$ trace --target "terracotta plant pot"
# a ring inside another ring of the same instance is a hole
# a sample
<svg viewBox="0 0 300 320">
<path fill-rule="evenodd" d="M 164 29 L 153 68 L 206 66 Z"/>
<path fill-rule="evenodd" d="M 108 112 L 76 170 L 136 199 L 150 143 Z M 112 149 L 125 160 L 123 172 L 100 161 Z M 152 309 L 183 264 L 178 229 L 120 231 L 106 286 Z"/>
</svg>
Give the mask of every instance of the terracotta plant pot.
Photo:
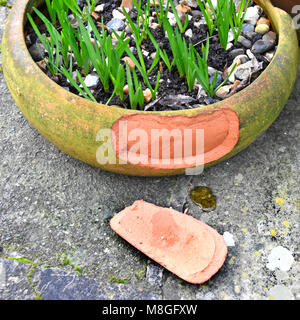
<svg viewBox="0 0 300 320">
<path fill-rule="evenodd" d="M 300 9 L 298 9 L 296 11 L 296 6 L 298 6 L 300 8 L 300 1 L 298 0 L 272 0 L 273 5 L 284 10 L 288 13 L 293 17 L 296 17 L 296 15 L 300 16 Z M 299 42 L 300 40 L 300 25 L 297 29 L 297 31 Z M 300 24 L 300 17 L 296 20 L 298 20 L 298 24 Z"/>
<path fill-rule="evenodd" d="M 32 12 L 32 7 L 41 5 L 44 0 L 18 0 L 8 17 L 2 44 L 2 62 L 5 79 L 13 97 L 22 112 L 35 128 L 58 148 L 80 160 L 103 169 L 129 175 L 152 176 L 183 174 L 186 168 L 201 165 L 202 160 L 206 166 L 214 165 L 235 155 L 248 146 L 270 126 L 282 110 L 293 88 L 297 74 L 298 54 L 297 35 L 291 24 L 291 17 L 282 10 L 273 7 L 269 0 L 256 0 L 262 6 L 279 36 L 279 44 L 273 60 L 264 72 L 248 87 L 227 99 L 205 107 L 176 111 L 154 112 L 129 110 L 115 106 L 107 106 L 89 101 L 67 91 L 52 81 L 43 73 L 32 59 L 25 44 L 24 30 L 27 21 L 26 12 Z M 188 128 L 192 138 L 196 137 L 196 129 L 204 129 L 204 158 L 199 162 L 202 152 L 195 150 L 196 146 L 194 139 L 188 139 L 189 148 L 188 161 L 183 163 L 176 161 L 178 155 L 171 151 L 171 163 L 149 163 L 149 158 L 161 161 L 165 154 L 149 157 L 148 152 L 159 139 L 157 135 L 140 145 L 142 151 L 134 156 L 135 142 L 121 143 L 122 137 L 117 134 L 114 140 L 112 131 L 117 133 L 125 122 L 129 134 L 135 129 L 139 129 L 149 136 L 152 129 L 178 129 L 179 134 Z M 122 145 L 128 153 L 130 161 L 112 161 L 104 164 L 107 153 L 113 159 L 116 155 L 124 160 L 124 154 L 117 148 Z M 101 129 L 109 129 L 110 136 L 102 142 Z M 101 146 L 109 149 L 106 154 L 102 152 Z"/>
</svg>

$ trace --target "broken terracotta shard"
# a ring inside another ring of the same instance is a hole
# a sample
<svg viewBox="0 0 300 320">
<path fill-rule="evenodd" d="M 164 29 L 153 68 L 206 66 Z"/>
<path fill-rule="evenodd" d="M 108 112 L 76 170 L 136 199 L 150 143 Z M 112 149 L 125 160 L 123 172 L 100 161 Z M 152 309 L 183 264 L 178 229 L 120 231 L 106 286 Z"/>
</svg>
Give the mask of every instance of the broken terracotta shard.
<svg viewBox="0 0 300 320">
<path fill-rule="evenodd" d="M 173 209 L 160 207 L 142 200 L 138 200 L 132 205 L 126 208 L 113 217 L 110 222 L 111 228 L 123 238 L 136 248 L 161 265 L 179 277 L 190 283 L 199 284 L 208 280 L 220 269 L 224 262 L 227 254 L 227 246 L 222 236 L 215 230 L 204 223 L 186 214 L 181 213 Z"/>
</svg>

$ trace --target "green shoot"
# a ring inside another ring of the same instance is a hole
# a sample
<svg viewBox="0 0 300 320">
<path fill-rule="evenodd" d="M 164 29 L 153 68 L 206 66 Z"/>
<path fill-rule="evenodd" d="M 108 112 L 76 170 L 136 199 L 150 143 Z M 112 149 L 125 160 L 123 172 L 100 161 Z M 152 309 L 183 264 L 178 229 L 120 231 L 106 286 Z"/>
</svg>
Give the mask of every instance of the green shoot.
<svg viewBox="0 0 300 320">
<path fill-rule="evenodd" d="M 139 20 L 136 25 L 134 23 L 127 12 L 124 7 L 122 7 L 123 13 L 125 16 L 131 30 L 136 40 L 137 44 L 141 44 L 144 38 L 141 29 L 140 31 Z"/>
<path fill-rule="evenodd" d="M 239 35 L 240 35 L 244 21 L 246 12 L 248 7 L 250 3 L 250 0 L 245 0 L 241 0 L 238 12 L 236 12 L 236 8 L 235 4 L 233 0 L 231 0 L 230 6 L 232 15 L 231 14 L 230 25 L 234 35 L 235 40 L 235 44 L 237 43 Z"/>
<path fill-rule="evenodd" d="M 218 0 L 217 3 L 217 15 L 216 19 L 217 23 L 218 33 L 221 45 L 225 49 L 227 48 L 228 40 L 228 35 L 230 27 L 231 14 L 231 9 L 230 4 L 228 0 Z"/>
<path fill-rule="evenodd" d="M 169 72 L 171 72 L 172 67 L 175 61 L 174 58 L 171 64 L 169 58 L 165 50 L 162 50 L 159 46 L 157 42 L 149 30 L 148 35 L 154 46 L 156 50 L 156 52 L 159 52 L 159 55 L 164 62 L 167 67 Z"/>
<path fill-rule="evenodd" d="M 57 15 L 56 10 L 54 6 L 54 2 L 50 0 L 45 0 L 48 12 L 51 20 L 53 24 L 56 24 L 57 19 Z"/>
<path fill-rule="evenodd" d="M 82 90 L 82 89 L 73 78 L 72 74 L 73 73 L 69 71 L 64 67 L 62 66 L 60 70 L 57 71 L 59 71 L 66 77 L 74 88 L 85 98 L 92 101 L 97 102 L 96 100 L 90 91 L 85 84 L 78 70 L 76 71 L 77 77 L 82 86 L 84 90 Z"/>
<path fill-rule="evenodd" d="M 167 15 L 169 10 L 170 5 L 170 1 L 173 1 L 171 0 L 167 0 L 166 6 L 164 9 L 164 2 L 163 0 L 159 0 L 159 9 L 158 11 L 157 5 L 155 0 L 154 1 L 154 6 L 158 23 L 161 27 L 163 20 L 163 18 L 168 16 Z"/>
<path fill-rule="evenodd" d="M 136 47 L 138 55 L 138 60 L 131 51 L 126 45 L 125 50 L 128 56 L 129 56 L 140 72 L 143 78 L 144 82 L 150 90 L 152 94 L 152 97 L 155 98 L 155 89 L 154 91 L 149 81 L 145 63 L 143 56 L 142 51 L 137 41 L 136 42 Z M 113 30 L 114 33 L 119 42 L 122 41 L 122 38 L 117 34 L 115 30 Z M 151 68 L 149 69 L 152 69 L 156 66 L 152 64 Z M 157 64 L 158 63 L 158 59 L 155 59 L 155 63 Z"/>
<path fill-rule="evenodd" d="M 58 52 L 54 53 L 55 49 L 55 44 L 58 51 L 58 43 L 56 37 L 54 40 L 53 38 L 49 40 L 46 36 L 41 34 L 38 28 L 30 14 L 27 14 L 28 19 L 32 26 L 39 39 L 41 42 L 47 53 L 47 61 L 45 61 L 46 65 L 49 70 L 53 75 L 57 73 L 58 64 L 59 60 L 59 54 Z"/>
<path fill-rule="evenodd" d="M 214 17 L 216 17 L 216 13 L 212 4 L 211 0 L 208 0 L 204 1 L 204 5 L 203 6 L 202 0 L 197 0 L 197 2 L 205 20 L 209 31 L 209 35 L 212 36 L 213 33 L 216 28 L 216 24 L 214 21 Z"/>
<path fill-rule="evenodd" d="M 209 95 L 210 97 L 214 97 L 215 93 L 226 83 L 231 75 L 234 71 L 236 67 L 236 63 L 229 74 L 225 80 L 216 88 L 214 88 L 217 80 L 217 73 L 215 73 L 215 75 L 212 81 L 210 81 L 210 78 L 208 72 L 208 67 L 207 63 L 209 50 L 209 38 L 207 34 L 207 36 L 206 45 L 202 44 L 202 58 L 199 54 L 194 48 L 194 50 L 197 57 L 197 64 L 195 60 L 194 62 L 194 66 L 196 75 L 196 78 L 200 84 Z"/>
<path fill-rule="evenodd" d="M 174 4 L 172 0 L 170 2 L 170 3 L 172 10 L 176 20 L 178 26 L 181 33 L 184 33 L 188 26 L 189 21 L 188 16 L 187 14 L 185 20 L 184 25 L 182 25 L 182 23 L 177 11 Z"/>
<path fill-rule="evenodd" d="M 135 70 L 135 69 L 132 70 L 134 81 L 134 83 L 133 83 L 130 69 L 128 65 L 128 62 L 126 62 L 126 71 L 127 79 L 128 89 L 130 104 L 132 109 L 136 110 L 138 105 L 141 107 L 144 105 L 144 97 L 142 87 L 140 83 L 138 82 L 137 77 Z"/>
</svg>

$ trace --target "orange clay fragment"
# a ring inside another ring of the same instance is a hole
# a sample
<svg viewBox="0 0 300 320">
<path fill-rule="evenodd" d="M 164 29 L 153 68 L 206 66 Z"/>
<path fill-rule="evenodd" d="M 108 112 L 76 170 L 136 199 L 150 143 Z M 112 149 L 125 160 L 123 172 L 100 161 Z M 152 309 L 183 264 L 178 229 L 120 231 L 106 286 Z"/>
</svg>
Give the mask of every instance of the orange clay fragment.
<svg viewBox="0 0 300 320">
<path fill-rule="evenodd" d="M 222 237 L 213 229 L 202 222 L 188 215 L 179 212 L 170 208 L 163 208 L 139 199 L 133 205 L 126 208 L 113 217 L 110 222 L 111 228 L 123 238 L 139 250 L 154 260 L 179 277 L 191 283 L 202 283 L 209 279 L 222 265 L 225 259 L 227 252 L 227 247 Z"/>
</svg>

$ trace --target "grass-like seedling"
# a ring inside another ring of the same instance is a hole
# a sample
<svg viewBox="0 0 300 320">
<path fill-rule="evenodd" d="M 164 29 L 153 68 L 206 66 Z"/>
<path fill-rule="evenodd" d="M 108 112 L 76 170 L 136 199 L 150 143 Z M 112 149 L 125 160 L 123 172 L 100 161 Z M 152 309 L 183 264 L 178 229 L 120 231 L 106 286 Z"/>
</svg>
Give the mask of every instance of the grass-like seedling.
<svg viewBox="0 0 300 320">
<path fill-rule="evenodd" d="M 158 71 L 156 84 L 154 90 L 150 83 L 148 77 L 149 73 L 154 69 L 157 64 L 159 60 L 157 57 L 158 56 L 156 53 L 156 57 L 153 62 L 149 70 L 147 70 L 142 51 L 139 44 L 138 43 L 136 38 L 136 47 L 138 56 L 138 60 L 131 51 L 128 47 L 125 47 L 125 50 L 128 55 L 131 59 L 140 72 L 143 78 L 144 82 L 150 90 L 152 95 L 152 98 L 155 98 L 160 78 L 160 71 Z M 117 33 L 117 32 L 113 30 L 114 33 L 119 42 L 122 43 L 122 39 Z"/>
<path fill-rule="evenodd" d="M 158 23 L 161 26 L 163 22 L 163 19 L 165 16 L 166 18 L 169 11 L 170 3 L 170 1 L 172 2 L 172 0 L 171 0 L 167 0 L 167 2 L 165 8 L 164 7 L 164 2 L 163 0 L 159 0 L 159 11 L 158 9 L 158 5 L 157 5 L 155 0 L 154 1 L 154 6 Z"/>
<path fill-rule="evenodd" d="M 49 40 L 46 36 L 41 34 L 36 24 L 30 14 L 27 14 L 27 17 L 33 28 L 38 37 L 41 42 L 47 53 L 47 59 L 44 60 L 46 65 L 49 70 L 53 75 L 57 73 L 57 70 L 59 66 L 59 54 L 55 54 L 56 50 L 59 50 L 59 46 L 57 34 L 53 32 L 52 34 L 50 33 L 52 36 Z M 48 28 L 49 26 L 47 23 L 46 27 Z"/>
<path fill-rule="evenodd" d="M 62 19 L 64 19 L 64 13 L 68 13 L 69 9 L 74 15 L 75 16 L 79 15 L 82 19 L 84 16 L 83 12 L 78 5 L 77 0 L 45 0 L 46 4 L 50 18 L 51 18 L 52 23 L 56 24 L 58 18 L 59 22 L 62 23 Z"/>
<path fill-rule="evenodd" d="M 209 33 L 211 37 L 216 28 L 216 24 L 214 20 L 215 16 L 216 18 L 216 13 L 212 4 L 211 0 L 201 1 L 203 0 L 197 0 L 198 5 L 202 13 L 207 25 L 209 32 Z"/>
<path fill-rule="evenodd" d="M 249 5 L 250 0 L 241 0 L 240 6 L 237 12 L 234 0 L 218 0 L 216 10 L 213 6 L 211 0 L 197 0 L 199 7 L 202 12 L 204 18 L 208 27 L 210 36 L 212 35 L 216 28 L 217 28 L 220 41 L 221 45 L 225 50 L 227 48 L 228 40 L 228 35 L 230 27 L 234 35 L 235 41 L 236 44 L 241 31 L 242 27 L 245 17 L 246 11 Z"/>
<path fill-rule="evenodd" d="M 197 55 L 197 64 L 194 60 L 194 66 L 195 70 L 196 78 L 200 84 L 209 95 L 210 97 L 214 97 L 216 92 L 226 83 L 231 75 L 234 71 L 236 67 L 236 63 L 234 66 L 227 77 L 220 85 L 216 87 L 215 85 L 217 81 L 217 73 L 215 73 L 214 77 L 211 81 L 210 79 L 208 71 L 208 65 L 207 65 L 209 50 L 209 38 L 207 35 L 206 45 L 202 44 L 202 49 L 201 47 L 202 54 L 202 58 L 196 50 L 195 51 L 196 57 Z"/>
<path fill-rule="evenodd" d="M 129 24 L 130 28 L 134 35 L 138 45 L 140 45 L 145 38 L 146 40 L 148 32 L 149 28 L 149 20 L 151 15 L 150 12 L 150 0 L 147 0 L 147 4 L 144 7 L 144 13 L 142 12 L 141 7 L 142 3 L 141 0 L 137 4 L 136 0 L 132 0 L 138 12 L 137 20 L 136 24 L 133 22 L 129 15 L 124 7 L 122 7 L 123 13 L 125 15 L 126 19 Z"/>
<path fill-rule="evenodd" d="M 239 35 L 240 35 L 244 21 L 247 9 L 250 3 L 250 0 L 241 0 L 239 8 L 239 10 L 236 10 L 235 2 L 232 0 L 231 1 L 230 5 L 231 9 L 232 17 L 230 21 L 231 30 L 232 30 L 234 35 L 235 41 L 235 43 L 237 43 Z"/>
<path fill-rule="evenodd" d="M 174 58 L 172 62 L 170 62 L 168 55 L 165 50 L 162 50 L 157 42 L 149 30 L 148 35 L 149 37 L 156 50 L 159 54 L 159 55 L 167 67 L 169 72 L 171 72 L 172 67 L 175 61 Z"/>
<path fill-rule="evenodd" d="M 73 77 L 72 60 L 72 56 L 71 54 L 70 69 L 71 70 L 68 70 L 63 66 L 62 65 L 60 69 L 57 69 L 57 71 L 61 72 L 69 81 L 74 88 L 85 98 L 92 101 L 97 102 L 96 100 L 89 89 L 88 89 L 83 80 L 78 70 L 76 70 L 76 73 L 78 80 L 82 86 L 83 89 L 81 89 L 81 88 L 74 79 Z"/>
<path fill-rule="evenodd" d="M 141 83 L 138 80 L 136 72 L 134 68 L 132 70 L 133 78 L 133 82 L 132 79 L 131 72 L 127 61 L 126 64 L 126 71 L 127 79 L 128 89 L 130 104 L 132 109 L 136 110 L 138 105 L 141 107 L 144 105 L 144 97 Z"/>
<path fill-rule="evenodd" d="M 230 22 L 232 18 L 232 13 L 230 3 L 230 1 L 226 0 L 218 0 L 217 3 L 217 11 L 215 20 L 217 25 L 218 33 L 221 45 L 225 49 L 227 48 L 228 40 L 228 36 L 230 28 Z"/>
<path fill-rule="evenodd" d="M 217 72 L 212 80 L 208 72 L 209 37 L 217 28 L 221 45 L 225 48 L 227 47 L 229 29 L 232 28 L 236 41 L 241 31 L 245 16 L 243 9 L 248 7 L 250 0 L 241 0 L 241 4 L 237 13 L 233 0 L 218 0 L 216 9 L 214 9 L 211 0 L 202 1 L 197 0 L 209 29 L 206 42 L 201 48 L 201 56 L 192 43 L 187 43 L 185 39 L 181 34 L 186 30 L 189 21 L 187 15 L 183 24 L 172 0 L 168 0 L 164 8 L 163 0 L 159 0 L 160 11 L 154 2 L 157 20 L 167 34 L 172 55 L 170 58 L 166 51 L 161 48 L 150 31 L 149 20 L 151 15 L 150 6 L 150 0 L 148 0 L 142 11 L 142 0 L 132 0 L 138 12 L 137 21 L 133 22 L 124 7 L 123 12 L 132 31 L 135 43 L 136 53 L 135 55 L 128 46 L 130 38 L 125 38 L 125 30 L 120 34 L 112 30 L 117 40 L 117 44 L 113 42 L 112 36 L 106 30 L 102 19 L 100 31 L 95 24 L 91 14 L 98 0 L 87 0 L 87 5 L 81 10 L 76 0 L 46 0 L 50 21 L 39 10 L 33 9 L 46 27 L 49 38 L 40 32 L 31 15 L 28 14 L 28 19 L 46 51 L 47 55 L 44 60 L 52 75 L 60 72 L 67 78 L 72 86 L 85 98 L 97 102 L 91 91 L 84 82 L 83 76 L 89 74 L 93 68 L 98 75 L 104 91 L 108 92 L 113 88 L 112 93 L 106 104 L 110 103 L 115 94 L 124 102 L 124 88 L 127 82 L 128 88 L 128 96 L 132 109 L 142 108 L 145 102 L 143 88 L 148 87 L 154 100 L 158 90 L 162 65 L 158 69 L 154 86 L 150 82 L 150 76 L 158 65 L 159 61 L 162 60 L 170 73 L 175 63 L 180 78 L 185 76 L 189 92 L 193 90 L 196 80 L 212 98 L 234 72 L 236 65 L 231 71 L 227 78 L 217 87 Z M 145 60 L 141 46 L 144 39 L 149 37 L 156 51 L 155 56 L 149 69 L 147 69 Z M 176 19 L 178 27 L 174 31 L 167 17 L 170 6 Z M 135 65 L 131 71 L 127 62 L 124 67 L 122 59 L 125 52 Z M 77 28 L 72 25 L 68 16 L 71 11 L 78 23 Z M 72 71 L 74 67 L 73 58 L 76 63 L 76 72 Z M 139 82 L 139 75 L 144 80 Z"/>
<path fill-rule="evenodd" d="M 179 16 L 175 6 L 172 0 L 170 2 L 171 7 L 177 23 L 179 29 L 181 33 L 184 33 L 188 26 L 189 21 L 188 16 L 189 15 L 186 15 L 184 24 L 183 25 Z"/>
</svg>

